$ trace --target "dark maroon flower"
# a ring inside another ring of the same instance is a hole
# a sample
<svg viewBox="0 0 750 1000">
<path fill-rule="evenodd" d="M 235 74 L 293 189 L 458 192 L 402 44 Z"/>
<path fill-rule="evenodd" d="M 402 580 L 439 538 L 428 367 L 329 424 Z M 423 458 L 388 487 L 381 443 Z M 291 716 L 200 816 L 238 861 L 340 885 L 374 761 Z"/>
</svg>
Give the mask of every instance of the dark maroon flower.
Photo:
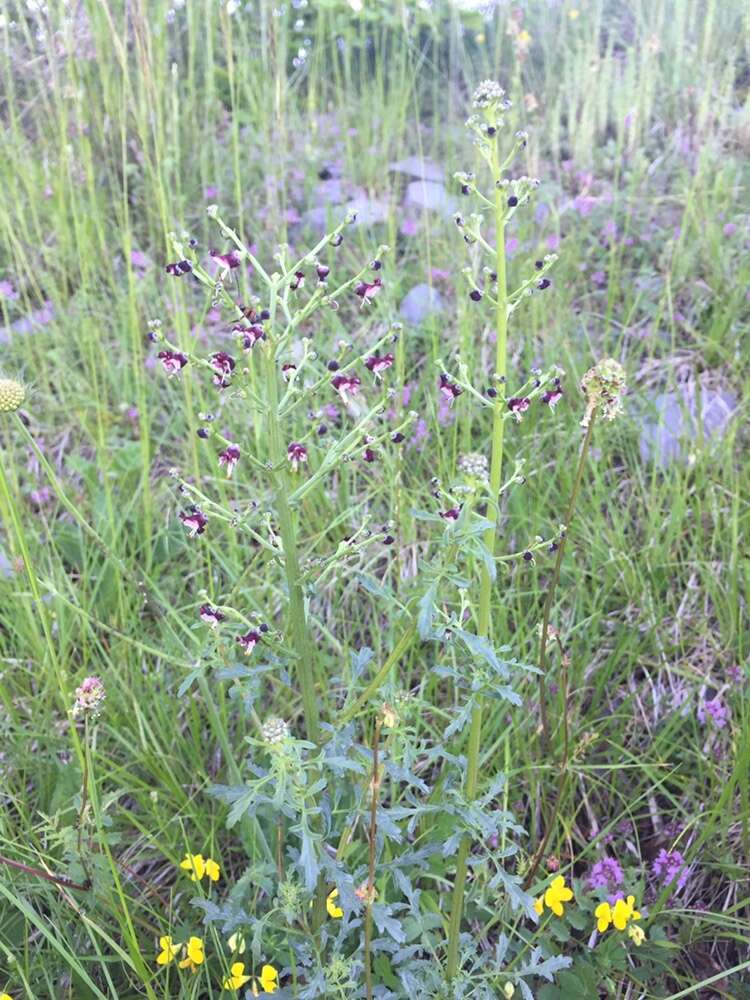
<svg viewBox="0 0 750 1000">
<path fill-rule="evenodd" d="M 391 435 L 391 439 L 393 443 L 398 444 L 402 443 L 405 439 L 405 435 L 401 432 L 396 432 Z"/>
<path fill-rule="evenodd" d="M 509 207 L 516 207 L 518 204 L 518 199 L 514 194 L 508 198 L 507 203 Z"/>
<path fill-rule="evenodd" d="M 526 397 L 514 397 L 508 400 L 508 408 L 513 413 L 516 420 L 520 422 L 522 418 L 522 414 L 528 410 L 530 405 L 530 400 Z"/>
<path fill-rule="evenodd" d="M 336 389 L 344 403 L 348 404 L 350 398 L 357 395 L 361 385 L 361 381 L 358 376 L 340 374 L 335 376 L 331 381 L 331 385 Z"/>
<path fill-rule="evenodd" d="M 324 283 L 329 275 L 330 273 L 330 269 L 327 265 L 317 264 L 316 266 L 316 270 L 319 282 Z"/>
<path fill-rule="evenodd" d="M 225 352 L 216 352 L 210 356 L 210 364 L 215 373 L 213 381 L 216 386 L 220 388 L 225 388 L 230 384 L 231 378 L 231 374 L 235 367 L 235 359 Z"/>
<path fill-rule="evenodd" d="M 289 286 L 291 290 L 295 291 L 303 287 L 305 280 L 305 276 L 304 272 L 300 271 L 296 271 L 291 282 Z"/>
<path fill-rule="evenodd" d="M 193 505 L 189 509 L 179 512 L 179 517 L 183 524 L 188 530 L 189 537 L 193 537 L 204 533 L 208 520 L 206 516 L 197 506 Z"/>
<path fill-rule="evenodd" d="M 556 387 L 544 393 L 541 397 L 541 401 L 550 406 L 553 410 L 563 395 L 562 389 Z"/>
<path fill-rule="evenodd" d="M 372 283 L 363 281 L 358 283 L 354 291 L 362 300 L 363 305 L 373 299 L 381 289 L 383 284 L 381 279 L 378 276 Z"/>
<path fill-rule="evenodd" d="M 199 612 L 200 618 L 212 628 L 218 627 L 216 626 L 225 619 L 225 615 L 219 610 L 208 604 L 204 604 L 200 607 Z"/>
<path fill-rule="evenodd" d="M 201 427 L 196 432 L 198 437 L 205 440 L 209 438 L 210 434 L 207 428 Z"/>
<path fill-rule="evenodd" d="M 218 458 L 219 466 L 225 465 L 227 478 L 231 478 L 235 467 L 240 458 L 240 447 L 236 444 L 230 444 L 224 451 L 219 454 Z"/>
<path fill-rule="evenodd" d="M 449 406 L 452 406 L 455 399 L 463 393 L 463 389 L 452 381 L 446 373 L 442 373 L 440 376 L 439 389 L 440 393 L 448 402 Z"/>
<path fill-rule="evenodd" d="M 377 461 L 377 453 L 373 449 L 368 446 L 364 449 L 362 458 L 366 462 L 371 463 Z"/>
<path fill-rule="evenodd" d="M 301 444 L 296 442 L 291 442 L 287 449 L 287 455 L 293 470 L 298 471 L 300 463 L 306 463 L 308 458 L 308 453 L 306 447 Z"/>
<path fill-rule="evenodd" d="M 236 640 L 242 648 L 245 655 L 250 655 L 252 652 L 255 646 L 261 639 L 261 635 L 259 631 L 254 630 L 250 630 L 243 635 L 237 636 Z"/>
<path fill-rule="evenodd" d="M 242 336 L 242 348 L 245 352 L 251 350 L 258 341 L 265 339 L 266 334 L 263 328 L 260 324 L 253 324 L 248 328 L 239 325 L 232 327 L 232 332 Z"/>
<path fill-rule="evenodd" d="M 366 359 L 365 366 L 379 379 L 384 372 L 394 364 L 394 356 L 391 352 L 381 356 L 377 353 Z"/>
<path fill-rule="evenodd" d="M 330 246 L 337 247 L 341 245 L 343 241 L 343 236 L 340 232 L 331 237 L 330 242 Z"/>
<path fill-rule="evenodd" d="M 168 376 L 171 377 L 179 373 L 188 363 L 188 357 L 184 354 L 180 352 L 174 352 L 170 350 L 165 350 L 158 353 L 158 357 L 161 361 Z"/>
<path fill-rule="evenodd" d="M 189 260 L 183 260 L 176 262 L 167 264 L 165 268 L 165 272 L 173 276 L 181 276 L 192 271 L 192 266 Z"/>
<path fill-rule="evenodd" d="M 289 380 L 293 374 L 297 369 L 296 365 L 292 363 L 286 363 L 282 365 L 281 372 L 282 376 L 285 381 L 290 381 Z"/>
<path fill-rule="evenodd" d="M 481 300 L 482 296 L 482 292 L 478 289 L 475 288 L 470 291 L 469 296 L 471 300 L 477 302 Z"/>
<path fill-rule="evenodd" d="M 216 250 L 210 250 L 210 256 L 219 263 L 222 268 L 226 271 L 239 267 L 242 261 L 242 256 L 239 250 L 235 249 L 231 249 L 225 255 Z"/>
<path fill-rule="evenodd" d="M 551 285 L 550 279 L 545 277 L 539 280 L 537 284 L 538 289 L 543 290 L 547 289 Z"/>
<path fill-rule="evenodd" d="M 460 515 L 461 511 L 461 507 L 455 507 L 444 511 L 439 512 L 441 517 L 446 520 L 450 520 L 457 521 Z"/>
</svg>

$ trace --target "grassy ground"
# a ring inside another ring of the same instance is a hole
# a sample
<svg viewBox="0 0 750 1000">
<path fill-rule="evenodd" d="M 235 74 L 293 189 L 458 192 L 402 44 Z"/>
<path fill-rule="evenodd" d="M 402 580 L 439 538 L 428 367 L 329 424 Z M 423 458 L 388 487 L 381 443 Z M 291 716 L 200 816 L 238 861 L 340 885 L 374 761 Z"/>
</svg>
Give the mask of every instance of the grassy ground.
<svg viewBox="0 0 750 1000">
<path fill-rule="evenodd" d="M 463 127 L 470 91 L 485 76 L 500 79 L 515 99 L 517 122 L 531 133 L 525 171 L 542 179 L 537 209 L 512 232 L 511 277 L 522 274 L 520 260 L 560 246 L 552 293 L 536 298 L 511 333 L 510 371 L 557 363 L 566 370 L 566 396 L 552 416 L 532 414 L 509 432 L 510 458 L 526 460 L 527 484 L 510 496 L 501 547 L 516 552 L 537 535 L 552 536 L 563 516 L 580 441 L 575 384 L 594 359 L 611 354 L 626 366 L 630 387 L 625 419 L 598 433 L 554 613 L 569 655 L 572 780 L 566 785 L 549 851 L 582 880 L 605 849 L 617 856 L 645 902 L 665 912 L 669 948 L 642 983 L 628 972 L 601 979 L 602 996 L 749 996 L 750 940 L 746 560 L 748 473 L 744 461 L 748 302 L 749 15 L 740 5 L 690 2 L 529 2 L 517 16 L 504 6 L 489 20 L 438 4 L 430 13 L 403 3 L 367 5 L 361 16 L 335 2 L 229 12 L 226 4 L 195 2 L 176 9 L 154 2 L 11 8 L 2 20 L 4 136 L 0 192 L 2 369 L 28 382 L 25 426 L 10 417 L 2 425 L 0 680 L 0 852 L 19 862 L 82 879 L 74 854 L 84 754 L 66 719 L 72 691 L 86 674 L 102 676 L 108 696 L 92 745 L 96 850 L 92 863 L 112 873 L 99 894 L 81 894 L 6 867 L 0 873 L 0 984 L 15 998 L 175 996 L 153 970 L 155 938 L 170 902 L 181 905 L 174 867 L 191 843 L 207 844 L 229 872 L 243 870 L 235 836 L 225 830 L 226 808 L 204 789 L 231 776 L 250 710 L 235 686 L 219 685 L 210 711 L 198 688 L 178 693 L 205 646 L 195 624 L 198 604 L 231 591 L 251 610 L 276 618 L 284 594 L 264 570 L 263 551 L 240 542 L 228 527 L 203 545 L 186 540 L 170 468 L 229 499 L 250 500 L 255 486 L 247 466 L 229 487 L 219 482 L 213 451 L 196 436 L 199 413 L 217 406 L 208 381 L 166 382 L 145 336 L 148 321 L 159 317 L 179 345 L 216 346 L 220 330 L 199 293 L 164 276 L 169 231 L 188 231 L 205 249 L 215 241 L 204 210 L 212 201 L 267 261 L 278 242 L 304 243 L 304 213 L 318 204 L 321 170 L 387 208 L 385 221 L 351 230 L 344 260 L 367 260 L 380 241 L 392 246 L 376 311 L 343 308 L 313 342 L 326 358 L 335 338 L 372 342 L 413 284 L 426 281 L 441 292 L 445 308 L 418 325 L 406 324 L 397 380 L 424 424 L 404 455 L 342 477 L 350 507 L 338 523 L 334 500 L 317 490 L 304 508 L 305 551 L 320 556 L 369 516 L 396 522 L 393 553 L 365 553 L 358 568 L 395 592 L 411 593 L 430 546 L 412 508 L 432 508 L 430 478 L 451 481 L 458 454 L 486 450 L 489 424 L 477 409 L 440 410 L 436 361 L 451 365 L 458 349 L 472 372 L 492 374 L 487 338 L 460 275 L 464 250 L 449 218 L 400 210 L 405 179 L 388 164 L 411 154 L 426 156 L 452 173 L 474 165 Z M 341 581 L 321 588 L 310 611 L 325 654 L 317 665 L 323 713 L 336 718 L 329 680 L 365 641 L 382 662 L 397 639 L 376 593 Z M 481 770 L 506 769 L 517 816 L 537 845 L 556 772 L 532 754 L 528 716 L 498 707 L 486 716 Z M 738 411 L 720 436 L 691 438 L 683 460 L 664 466 L 645 460 L 638 445 L 658 395 L 678 389 L 733 396 Z M 533 661 L 549 559 L 514 567 L 493 591 L 493 621 L 519 658 Z M 429 653 L 417 645 L 401 664 L 401 685 L 440 707 L 446 690 L 424 676 Z M 661 850 L 679 849 L 691 867 L 687 884 L 665 901 L 651 867 Z M 729 709 L 729 721 L 718 729 L 701 709 L 714 696 Z M 277 696 L 275 710 L 293 718 L 300 705 Z M 429 733 L 440 727 L 439 711 L 422 722 Z"/>
</svg>

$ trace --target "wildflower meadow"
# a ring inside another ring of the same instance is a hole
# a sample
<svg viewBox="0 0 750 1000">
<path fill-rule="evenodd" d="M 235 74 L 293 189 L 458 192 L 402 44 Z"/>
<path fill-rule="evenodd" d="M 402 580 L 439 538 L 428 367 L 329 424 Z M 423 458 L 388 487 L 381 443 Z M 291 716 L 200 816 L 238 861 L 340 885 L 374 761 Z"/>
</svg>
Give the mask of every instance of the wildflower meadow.
<svg viewBox="0 0 750 1000">
<path fill-rule="evenodd" d="M 750 7 L 711 0 L 10 0 L 0 8 L 2 154 L 0 202 L 0 1000 L 212 1000 L 274 996 L 280 1000 L 656 1000 L 750 998 L 750 725 L 747 603 L 748 469 L 746 388 L 750 355 Z"/>
</svg>

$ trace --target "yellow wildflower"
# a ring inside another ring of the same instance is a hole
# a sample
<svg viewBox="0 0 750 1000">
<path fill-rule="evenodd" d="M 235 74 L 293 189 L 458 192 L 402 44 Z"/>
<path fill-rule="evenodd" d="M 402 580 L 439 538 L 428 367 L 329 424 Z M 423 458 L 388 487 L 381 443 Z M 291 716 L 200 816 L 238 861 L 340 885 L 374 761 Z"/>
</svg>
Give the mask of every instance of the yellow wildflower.
<svg viewBox="0 0 750 1000">
<path fill-rule="evenodd" d="M 217 862 L 210 858 L 205 859 L 201 853 L 196 854 L 186 853 L 185 857 L 180 864 L 180 868 L 189 872 L 191 881 L 199 881 L 206 875 L 212 882 L 218 881 L 220 874 L 220 868 Z"/>
<path fill-rule="evenodd" d="M 253 996 L 257 997 L 262 993 L 274 993 L 278 988 L 278 971 L 272 966 L 267 964 L 262 967 L 260 978 L 254 977 L 251 987 Z"/>
<path fill-rule="evenodd" d="M 244 936 L 241 932 L 234 932 L 228 939 L 228 943 L 230 950 L 234 953 L 243 954 L 246 949 L 246 942 Z"/>
<path fill-rule="evenodd" d="M 189 968 L 194 973 L 198 971 L 198 967 L 205 961 L 204 948 L 204 943 L 202 939 L 191 935 L 185 949 L 185 957 L 179 963 L 179 968 Z"/>
<path fill-rule="evenodd" d="M 594 914 L 597 920 L 597 928 L 600 933 L 605 933 L 611 924 L 619 931 L 625 930 L 629 921 L 639 920 L 642 916 L 635 908 L 635 899 L 634 895 L 629 895 L 626 900 L 621 898 L 616 901 L 613 908 L 608 902 L 600 903 L 595 909 Z"/>
<path fill-rule="evenodd" d="M 544 908 L 544 899 L 542 895 L 535 900 L 534 904 L 534 909 L 536 913 L 540 916 L 542 915 Z"/>
<path fill-rule="evenodd" d="M 3 994 L 0 994 L 0 1000 L 12 1000 L 12 998 L 9 994 L 5 993 L 1 993 Z"/>
<path fill-rule="evenodd" d="M 170 963 L 174 960 L 182 946 L 180 942 L 174 942 L 171 936 L 163 936 L 159 938 L 159 945 L 162 950 L 157 957 L 157 964 L 162 965 L 166 965 Z M 0 1000 L 4 1000 L 1 996 Z"/>
<path fill-rule="evenodd" d="M 577 8 L 573 8 L 569 10 L 567 15 L 570 20 L 576 20 L 580 16 L 580 12 Z"/>
<path fill-rule="evenodd" d="M 564 913 L 563 903 L 573 899 L 573 891 L 565 885 L 565 880 L 564 876 L 560 875 L 553 879 L 550 885 L 544 894 L 543 900 L 545 905 L 550 908 L 556 916 L 562 917 Z"/>
<path fill-rule="evenodd" d="M 343 909 L 338 906 L 335 902 L 335 900 L 338 896 L 338 889 L 333 889 L 328 895 L 326 901 L 326 905 L 329 916 L 335 919 L 343 918 Z"/>
<path fill-rule="evenodd" d="M 253 977 L 244 973 L 245 966 L 243 962 L 232 963 L 230 976 L 223 978 L 223 990 L 230 990 L 239 989 Z"/>
<path fill-rule="evenodd" d="M 612 911 L 609 902 L 602 902 L 595 908 L 594 915 L 597 920 L 597 930 L 601 933 L 605 933 L 612 921 Z"/>
<path fill-rule="evenodd" d="M 646 936 L 644 931 L 639 925 L 631 924 L 628 929 L 628 934 L 629 936 L 636 946 L 640 946 L 644 941 Z"/>
</svg>

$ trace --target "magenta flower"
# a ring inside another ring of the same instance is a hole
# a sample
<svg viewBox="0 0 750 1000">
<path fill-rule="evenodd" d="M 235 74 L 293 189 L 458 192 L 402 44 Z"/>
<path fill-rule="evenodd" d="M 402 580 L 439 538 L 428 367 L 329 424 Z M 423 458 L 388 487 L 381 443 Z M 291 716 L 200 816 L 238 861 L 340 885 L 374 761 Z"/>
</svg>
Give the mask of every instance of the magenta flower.
<svg viewBox="0 0 750 1000">
<path fill-rule="evenodd" d="M 239 267 L 242 261 L 242 256 L 239 250 L 235 249 L 229 250 L 226 254 L 222 254 L 213 249 L 209 251 L 211 258 L 217 262 L 225 272 L 235 268 Z"/>
<path fill-rule="evenodd" d="M 457 521 L 460 515 L 461 511 L 461 507 L 455 507 L 444 511 L 438 512 L 443 519 L 448 520 Z"/>
<path fill-rule="evenodd" d="M 0 298 L 4 298 L 11 301 L 16 301 L 20 297 L 19 293 L 11 282 L 7 280 L 2 280 L 0 283 Z"/>
<path fill-rule="evenodd" d="M 558 379 L 557 378 L 553 387 L 541 395 L 541 402 L 546 404 L 553 410 L 563 396 L 563 392 Z"/>
<path fill-rule="evenodd" d="M 188 530 L 189 537 L 193 537 L 204 533 L 208 520 L 206 516 L 197 506 L 193 505 L 189 509 L 179 512 L 179 517 L 183 524 Z"/>
<path fill-rule="evenodd" d="M 200 618 L 209 625 L 212 629 L 217 627 L 225 618 L 225 615 L 219 610 L 208 604 L 204 604 L 200 607 L 199 612 Z"/>
<path fill-rule="evenodd" d="M 446 400 L 449 406 L 452 406 L 455 399 L 463 393 L 463 389 L 455 383 L 451 381 L 450 377 L 445 373 L 441 373 L 439 383 L 439 390 L 444 399 Z"/>
<path fill-rule="evenodd" d="M 376 462 L 377 458 L 377 453 L 371 448 L 368 446 L 364 449 L 362 457 L 364 461 L 368 463 Z"/>
<path fill-rule="evenodd" d="M 167 264 L 165 268 L 167 274 L 178 277 L 183 275 L 192 271 L 192 264 L 187 260 L 184 259 L 177 262 Z"/>
<path fill-rule="evenodd" d="M 226 388 L 230 383 L 231 379 L 231 375 L 235 367 L 235 361 L 230 355 L 225 352 L 216 352 L 209 357 L 210 364 L 215 374 L 213 380 L 214 384 L 220 388 Z"/>
<path fill-rule="evenodd" d="M 376 379 L 380 379 L 382 373 L 389 369 L 393 364 L 395 359 L 393 353 L 388 353 L 382 356 L 376 353 L 366 359 L 365 366 L 375 375 Z"/>
<path fill-rule="evenodd" d="M 293 442 L 288 445 L 287 454 L 289 461 L 294 472 L 297 472 L 301 463 L 306 463 L 308 458 L 308 453 L 306 447 L 297 442 Z"/>
<path fill-rule="evenodd" d="M 508 400 L 508 407 L 518 423 L 522 418 L 522 414 L 528 410 L 530 405 L 530 400 L 526 397 L 514 397 Z"/>
<path fill-rule="evenodd" d="M 240 458 L 240 447 L 236 444 L 230 444 L 226 449 L 219 454 L 218 458 L 219 466 L 226 466 L 226 477 L 231 478 L 235 468 Z"/>
<path fill-rule="evenodd" d="M 75 692 L 75 702 L 73 708 L 73 714 L 76 719 L 86 715 L 97 716 L 100 712 L 106 696 L 104 685 L 100 678 L 96 676 L 90 676 L 85 678 Z"/>
<path fill-rule="evenodd" d="M 382 288 L 383 284 L 382 280 L 378 276 L 372 283 L 363 281 L 358 283 L 355 289 L 355 293 L 362 299 L 363 306 L 374 298 Z"/>
<path fill-rule="evenodd" d="M 319 282 L 324 285 L 330 273 L 330 268 L 326 265 L 320 264 L 316 264 L 316 270 Z"/>
<path fill-rule="evenodd" d="M 338 374 L 331 379 L 331 384 L 338 393 L 341 398 L 343 403 L 348 405 L 350 399 L 358 394 L 361 385 L 361 381 L 357 375 L 350 375 Z"/>
<path fill-rule="evenodd" d="M 252 652 L 255 646 L 261 639 L 260 631 L 251 630 L 243 635 L 237 636 L 236 640 L 242 648 L 245 655 L 250 655 Z"/>
<path fill-rule="evenodd" d="M 161 361 L 168 376 L 172 377 L 180 372 L 188 363 L 188 357 L 184 354 L 180 352 L 174 352 L 170 350 L 165 350 L 158 353 L 158 357 Z"/>
</svg>

